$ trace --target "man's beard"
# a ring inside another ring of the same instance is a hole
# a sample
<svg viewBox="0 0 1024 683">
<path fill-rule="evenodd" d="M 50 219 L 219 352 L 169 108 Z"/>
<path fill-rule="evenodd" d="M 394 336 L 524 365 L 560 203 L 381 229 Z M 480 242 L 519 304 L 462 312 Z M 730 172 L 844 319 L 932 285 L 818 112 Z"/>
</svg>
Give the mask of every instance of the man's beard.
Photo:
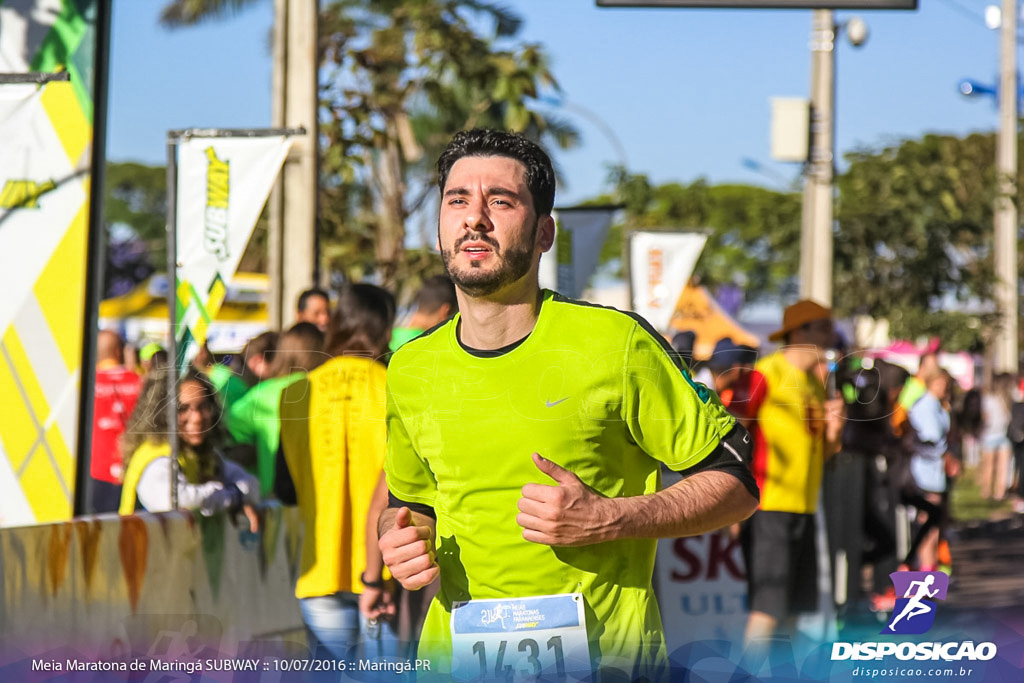
<svg viewBox="0 0 1024 683">
<path fill-rule="evenodd" d="M 447 273 L 457 287 L 469 296 L 476 297 L 483 297 L 491 295 L 525 276 L 532 266 L 535 258 L 533 247 L 538 227 L 536 222 L 525 244 L 510 244 L 507 249 L 502 249 L 488 234 L 471 233 L 459 239 L 451 250 L 442 248 L 441 255 Z M 455 252 L 461 244 L 468 241 L 480 241 L 491 247 L 495 256 L 499 259 L 498 267 L 490 271 L 482 269 L 482 264 L 473 262 L 461 271 L 454 268 Z"/>
</svg>

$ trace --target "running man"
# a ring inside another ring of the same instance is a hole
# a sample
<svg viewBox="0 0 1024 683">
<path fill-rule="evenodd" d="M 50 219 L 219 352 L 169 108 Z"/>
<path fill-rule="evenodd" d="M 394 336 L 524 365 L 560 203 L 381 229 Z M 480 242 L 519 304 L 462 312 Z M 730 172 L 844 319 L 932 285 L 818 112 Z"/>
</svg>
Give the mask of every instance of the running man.
<svg viewBox="0 0 1024 683">
<path fill-rule="evenodd" d="M 697 384 L 660 335 L 638 316 L 565 298 L 539 287 L 538 262 L 554 241 L 554 174 L 547 153 L 524 137 L 496 131 L 474 130 L 457 134 L 437 162 L 441 198 L 438 241 L 447 272 L 456 285 L 460 314 L 404 345 L 393 357 L 388 372 L 386 473 L 391 503 L 379 519 L 380 549 L 393 576 L 409 589 L 420 589 L 440 578 L 440 589 L 427 614 L 418 657 L 431 660 L 431 672 L 445 676 L 452 666 L 479 665 L 481 672 L 540 673 L 550 655 L 559 666 L 563 643 L 582 641 L 582 669 L 600 669 L 614 680 L 655 680 L 667 677 L 667 660 L 660 618 L 651 584 L 657 538 L 704 534 L 748 517 L 757 505 L 757 486 L 742 459 L 749 451 L 749 437 L 705 387 Z M 480 617 L 510 608 L 509 633 L 483 633 L 501 627 Z M 663 464 L 684 474 L 681 482 L 662 490 L 659 471 Z M 577 605 L 582 619 L 552 610 Z M 460 631 L 462 614 L 479 630 Z"/>
<path fill-rule="evenodd" d="M 912 581 L 903 597 L 911 598 L 899 615 L 895 617 L 888 626 L 889 631 L 893 631 L 896 624 L 906 616 L 907 622 L 913 617 L 931 612 L 933 608 L 921 602 L 926 597 L 934 597 L 939 591 L 938 586 L 932 591 L 927 590 L 935 581 L 934 575 L 928 574 L 923 580 Z M 911 596 L 917 586 L 915 594 Z"/>
</svg>

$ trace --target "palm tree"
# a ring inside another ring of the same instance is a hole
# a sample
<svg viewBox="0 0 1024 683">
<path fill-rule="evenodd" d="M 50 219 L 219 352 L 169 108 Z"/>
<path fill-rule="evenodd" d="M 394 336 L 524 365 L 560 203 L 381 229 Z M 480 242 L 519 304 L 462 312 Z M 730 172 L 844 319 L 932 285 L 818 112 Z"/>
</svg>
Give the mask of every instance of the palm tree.
<svg viewBox="0 0 1024 683">
<path fill-rule="evenodd" d="M 176 28 L 195 25 L 204 21 L 221 19 L 234 14 L 249 6 L 253 5 L 266 0 L 169 0 L 161 12 L 160 23 L 169 28 Z"/>
</svg>

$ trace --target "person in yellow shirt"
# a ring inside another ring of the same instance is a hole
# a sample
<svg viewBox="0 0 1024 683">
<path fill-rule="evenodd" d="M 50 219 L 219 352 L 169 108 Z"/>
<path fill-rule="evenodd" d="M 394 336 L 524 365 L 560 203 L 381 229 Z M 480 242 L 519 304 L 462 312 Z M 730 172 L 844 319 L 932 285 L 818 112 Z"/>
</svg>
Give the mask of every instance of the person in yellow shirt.
<svg viewBox="0 0 1024 683">
<path fill-rule="evenodd" d="M 326 348 L 331 359 L 284 389 L 280 402 L 281 434 L 275 492 L 284 503 L 298 503 L 305 528 L 300 575 L 295 588 L 315 659 L 353 660 L 361 656 L 388 657 L 397 654 L 397 641 L 393 626 L 394 602 L 385 588 L 382 557 L 377 545 L 376 519 L 388 503 L 383 473 L 385 450 L 385 366 L 381 360 L 387 351 L 395 309 L 391 293 L 370 284 L 354 284 L 342 291 L 331 319 Z"/>
<path fill-rule="evenodd" d="M 844 410 L 842 398 L 826 396 L 826 389 L 817 372 L 826 350 L 835 347 L 836 339 L 830 309 L 810 300 L 803 300 L 785 308 L 782 327 L 768 338 L 783 343 L 779 350 L 759 360 L 754 369 L 762 375 L 764 386 L 756 388 L 759 403 L 756 409 L 752 469 L 761 493 L 759 508 L 742 526 L 741 539 L 747 571 L 749 616 L 745 636 L 748 646 L 771 636 L 778 630 L 793 633 L 797 614 L 817 610 L 817 556 L 814 519 L 825 460 L 840 449 Z"/>
</svg>

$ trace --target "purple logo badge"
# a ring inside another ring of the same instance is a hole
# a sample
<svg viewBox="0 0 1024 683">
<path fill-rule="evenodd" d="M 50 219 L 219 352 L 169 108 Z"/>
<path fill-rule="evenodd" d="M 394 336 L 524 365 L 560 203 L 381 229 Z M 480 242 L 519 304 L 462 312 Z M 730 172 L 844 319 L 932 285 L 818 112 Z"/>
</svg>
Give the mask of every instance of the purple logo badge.
<svg viewBox="0 0 1024 683">
<path fill-rule="evenodd" d="M 946 600 L 949 581 L 948 575 L 942 572 L 905 571 L 890 573 L 897 598 L 889 623 L 880 633 L 885 634 L 921 634 L 926 632 L 933 626 L 937 605 L 935 600 Z"/>
</svg>

